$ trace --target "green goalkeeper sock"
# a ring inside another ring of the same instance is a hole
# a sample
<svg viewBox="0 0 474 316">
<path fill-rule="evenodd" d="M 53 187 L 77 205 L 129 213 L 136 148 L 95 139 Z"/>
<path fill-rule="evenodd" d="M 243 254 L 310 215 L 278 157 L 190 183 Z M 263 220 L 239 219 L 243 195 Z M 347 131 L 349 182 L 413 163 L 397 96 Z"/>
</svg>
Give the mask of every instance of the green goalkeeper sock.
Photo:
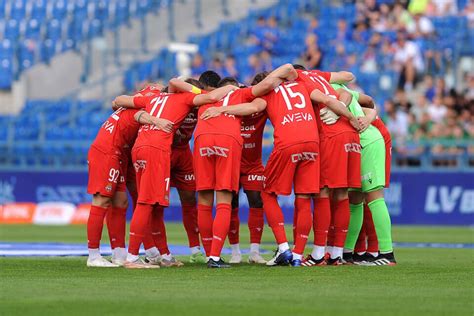
<svg viewBox="0 0 474 316">
<path fill-rule="evenodd" d="M 385 202 L 384 198 L 379 198 L 367 204 L 371 212 L 376 232 L 379 245 L 379 249 L 381 253 L 385 253 L 392 252 L 393 250 L 391 231 L 391 222 L 390 217 L 387 206 Z"/>
<path fill-rule="evenodd" d="M 363 203 L 358 204 L 350 204 L 350 220 L 344 248 L 345 251 L 353 251 L 359 235 L 361 228 L 363 224 Z"/>
</svg>

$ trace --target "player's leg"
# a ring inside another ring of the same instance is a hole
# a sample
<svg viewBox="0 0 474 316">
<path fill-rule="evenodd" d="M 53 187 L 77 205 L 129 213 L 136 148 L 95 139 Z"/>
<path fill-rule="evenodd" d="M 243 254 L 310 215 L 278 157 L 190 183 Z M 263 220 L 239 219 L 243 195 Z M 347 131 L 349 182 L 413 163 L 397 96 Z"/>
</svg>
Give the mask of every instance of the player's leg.
<svg viewBox="0 0 474 316">
<path fill-rule="evenodd" d="M 212 228 L 213 222 L 212 209 L 214 197 L 214 190 L 203 190 L 198 192 L 198 225 L 202 244 L 204 248 L 206 256 L 209 257 L 211 249 L 212 241 Z"/>
<path fill-rule="evenodd" d="M 239 234 L 240 236 L 240 230 L 239 207 L 239 200 L 238 202 L 239 197 L 238 193 L 234 193 L 233 196 L 231 205 L 232 209 L 231 214 L 230 224 L 228 236 L 229 243 L 231 247 L 231 258 L 228 262 L 234 264 L 241 263 L 242 258 L 239 241 L 240 242 Z"/>
<path fill-rule="evenodd" d="M 87 224 L 87 233 L 89 254 L 87 262 L 87 266 L 92 267 L 118 267 L 118 265 L 111 263 L 102 257 L 100 253 L 100 243 L 102 235 L 104 219 L 112 206 L 112 197 L 116 189 L 120 174 L 120 161 L 118 157 L 105 154 L 91 146 L 88 154 L 89 174 L 88 187 L 87 189 L 88 193 L 93 195 L 90 211 Z"/>
<path fill-rule="evenodd" d="M 324 265 L 325 263 L 324 257 L 325 255 L 327 241 L 329 229 L 331 224 L 331 209 L 330 204 L 329 189 L 326 187 L 320 190 L 319 196 L 313 198 L 314 207 L 313 224 L 314 238 L 313 245 L 313 249 L 310 256 L 306 261 L 311 265 Z"/>
<path fill-rule="evenodd" d="M 366 235 L 367 242 L 366 247 L 367 256 L 370 260 L 378 256 L 379 250 L 378 240 L 371 212 L 366 202 L 364 205 L 364 221 L 363 225 Z"/>
<path fill-rule="evenodd" d="M 277 197 L 277 193 L 287 195 L 291 194 L 292 190 L 294 175 L 296 167 L 291 158 L 292 151 L 288 148 L 281 150 L 274 149 L 270 156 L 264 171 L 265 179 L 264 186 L 266 190 L 261 192 L 261 196 L 265 215 L 278 245 L 278 248 L 273 258 L 267 262 L 267 266 L 284 265 L 288 265 L 292 259 L 292 255 L 286 235 L 284 224 L 284 218 L 282 210 L 278 203 Z M 287 170 L 283 174 L 281 170 Z"/>
<path fill-rule="evenodd" d="M 366 195 L 368 206 L 371 212 L 377 236 L 379 246 L 380 254 L 374 262 L 377 265 L 395 265 L 396 261 L 394 257 L 391 230 L 391 222 L 390 217 L 386 203 L 384 199 L 383 188 L 369 192 Z"/>
<path fill-rule="evenodd" d="M 109 211 L 106 216 L 106 221 L 109 234 L 110 242 L 112 250 L 112 262 L 119 265 L 123 265 L 123 263 L 126 259 L 127 252 L 125 246 L 126 222 L 126 214 L 128 206 L 128 197 L 126 191 L 117 191 L 114 196 L 112 200 L 112 207 Z"/>
<path fill-rule="evenodd" d="M 200 249 L 199 231 L 197 219 L 197 207 L 196 192 L 189 190 L 178 189 L 178 193 L 180 198 L 182 209 L 183 224 L 187 235 L 188 240 L 188 244 L 191 252 L 190 262 L 196 262 L 203 263 L 205 262 L 205 258 Z"/>
<path fill-rule="evenodd" d="M 349 224 L 350 216 L 350 209 L 349 205 L 348 192 L 347 188 L 337 188 L 332 190 L 333 198 L 331 202 L 334 202 L 334 210 L 333 214 L 334 238 L 333 246 L 330 253 L 330 257 L 326 263 L 330 265 L 335 264 L 340 264 L 342 261 L 343 253 L 343 249 L 346 237 Z"/>
<path fill-rule="evenodd" d="M 245 190 L 247 197 L 249 205 L 249 213 L 248 224 L 250 235 L 250 246 L 249 263 L 254 263 L 265 264 L 266 260 L 260 255 L 260 245 L 263 231 L 264 227 L 264 222 L 263 203 L 261 197 L 261 191 Z"/>
<path fill-rule="evenodd" d="M 359 190 L 349 190 L 349 197 L 350 217 L 349 224 L 347 234 L 344 246 L 343 260 L 348 263 L 353 263 L 353 254 L 363 223 L 363 219 L 364 211 L 363 213 L 364 194 Z"/>
<path fill-rule="evenodd" d="M 306 244 L 313 222 L 311 211 L 311 194 L 295 194 L 295 212 L 298 213 L 296 225 L 296 237 L 294 242 L 292 266 L 300 266 L 303 259 L 303 255 Z"/>
<path fill-rule="evenodd" d="M 215 216 L 212 228 L 212 242 L 208 265 L 209 268 L 226 268 L 231 266 L 225 264 L 221 258 L 221 252 L 226 239 L 228 235 L 229 231 L 231 216 L 231 204 L 233 196 L 232 191 L 222 190 L 218 190 L 216 193 L 216 216 Z"/>
</svg>

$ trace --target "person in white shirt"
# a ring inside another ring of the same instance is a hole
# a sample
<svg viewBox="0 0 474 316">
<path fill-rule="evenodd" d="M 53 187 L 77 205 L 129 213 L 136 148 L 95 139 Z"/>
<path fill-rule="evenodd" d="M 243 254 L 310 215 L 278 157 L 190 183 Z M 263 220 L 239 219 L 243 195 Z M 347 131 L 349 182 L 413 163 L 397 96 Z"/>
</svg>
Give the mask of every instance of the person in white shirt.
<svg viewBox="0 0 474 316">
<path fill-rule="evenodd" d="M 421 52 L 417 44 L 411 41 L 407 41 L 405 33 L 399 32 L 397 35 L 397 41 L 394 46 L 395 52 L 394 56 L 395 68 L 400 72 L 400 76 L 399 87 L 404 89 L 408 91 L 412 90 L 414 85 L 417 74 L 423 73 L 424 69 L 424 64 Z"/>
</svg>

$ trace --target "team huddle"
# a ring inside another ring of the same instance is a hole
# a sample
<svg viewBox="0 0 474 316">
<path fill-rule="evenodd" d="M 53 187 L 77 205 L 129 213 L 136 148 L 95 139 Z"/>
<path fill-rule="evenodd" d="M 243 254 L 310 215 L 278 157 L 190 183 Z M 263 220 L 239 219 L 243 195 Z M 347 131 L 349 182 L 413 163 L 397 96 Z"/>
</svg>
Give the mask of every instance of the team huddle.
<svg viewBox="0 0 474 316">
<path fill-rule="evenodd" d="M 235 78 L 222 78 L 213 71 L 205 71 L 198 79 L 171 79 L 167 87 L 151 83 L 133 96 L 119 96 L 113 102 L 114 112 L 102 126 L 88 153 L 89 173 L 88 191 L 93 197 L 87 228 L 89 255 L 86 265 L 93 267 L 156 268 L 184 265 L 169 251 L 163 213 L 169 202 L 170 186 L 178 190 L 182 208 L 183 222 L 189 242 L 190 262 L 207 264 L 209 268 L 230 268 L 220 255 L 227 237 L 233 251 L 229 263 L 242 263 L 239 239 L 238 191 L 242 188 L 249 202 L 250 251 L 248 262 L 270 266 L 287 265 L 298 267 L 351 264 L 362 265 L 396 265 L 392 244 L 390 218 L 382 191 L 389 186 L 391 142 L 389 133 L 377 115 L 372 97 L 348 88 L 345 84 L 355 79 L 351 73 L 308 70 L 299 65 L 286 64 L 270 72 L 257 73 L 249 87 L 242 86 Z M 284 217 L 277 198 L 294 192 L 293 245 L 291 250 L 285 230 Z M 268 262 L 259 254 L 264 222 L 264 214 L 279 247 Z M 273 126 L 274 147 L 266 165 L 262 164 L 262 139 L 267 118 Z M 102 258 L 99 248 L 105 218 L 112 248 L 112 261 Z M 125 247 L 127 196 L 127 188 L 132 198 L 134 211 L 130 225 L 128 251 Z M 312 228 L 314 232 L 313 251 L 304 258 L 304 251 Z M 141 244 L 145 250 L 144 260 L 138 256 Z M 193 153 L 189 144 L 194 134 Z"/>
</svg>

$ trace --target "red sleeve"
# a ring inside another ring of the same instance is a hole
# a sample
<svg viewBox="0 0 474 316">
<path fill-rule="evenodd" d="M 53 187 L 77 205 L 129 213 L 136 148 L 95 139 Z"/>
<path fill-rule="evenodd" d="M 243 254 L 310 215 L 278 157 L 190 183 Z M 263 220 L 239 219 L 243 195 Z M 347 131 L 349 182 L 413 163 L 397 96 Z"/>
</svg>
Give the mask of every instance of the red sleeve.
<svg viewBox="0 0 474 316">
<path fill-rule="evenodd" d="M 179 93 L 179 95 L 181 99 L 181 101 L 185 103 L 190 107 L 194 107 L 194 99 L 197 95 L 193 93 L 189 92 L 182 92 L 184 93 Z"/>
<path fill-rule="evenodd" d="M 149 102 L 149 97 L 139 96 L 135 96 L 133 99 L 134 107 L 137 108 L 143 109 L 146 108 L 146 107 Z"/>
<path fill-rule="evenodd" d="M 249 88 L 242 88 L 236 91 L 239 91 L 241 103 L 244 103 L 251 102 L 256 98 L 252 93 L 252 87 L 247 87 Z"/>
<path fill-rule="evenodd" d="M 330 82 L 331 74 L 331 72 L 319 71 L 316 72 L 328 82 Z"/>
</svg>

